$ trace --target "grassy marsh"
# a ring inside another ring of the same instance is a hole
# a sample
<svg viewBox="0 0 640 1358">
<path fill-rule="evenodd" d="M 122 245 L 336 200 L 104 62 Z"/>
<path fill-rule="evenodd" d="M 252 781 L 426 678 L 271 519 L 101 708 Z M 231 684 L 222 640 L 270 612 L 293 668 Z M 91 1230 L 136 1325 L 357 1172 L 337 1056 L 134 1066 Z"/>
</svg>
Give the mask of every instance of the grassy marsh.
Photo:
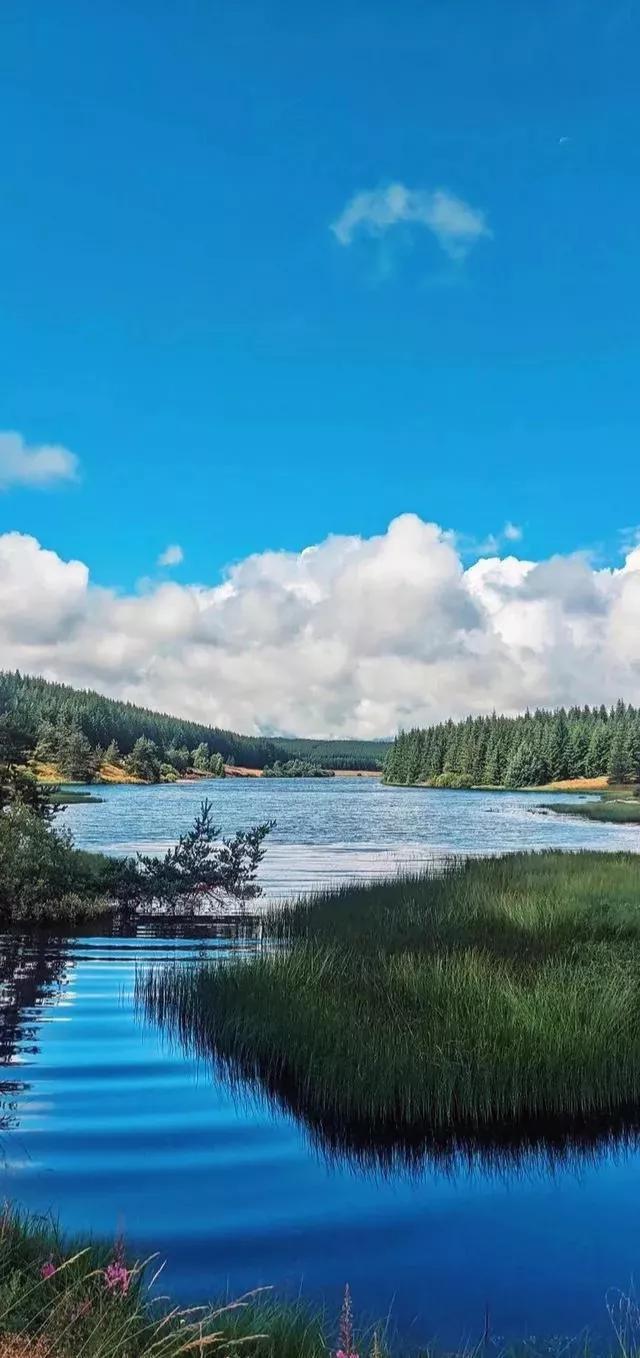
<svg viewBox="0 0 640 1358">
<path fill-rule="evenodd" d="M 272 913 L 266 921 L 266 944 L 257 955 L 231 965 L 205 962 L 195 968 L 154 970 L 139 978 L 139 999 L 151 1015 L 236 1077 L 263 1088 L 319 1128 L 357 1128 L 379 1136 L 439 1137 L 526 1124 L 587 1127 L 590 1121 L 633 1111 L 640 1103 L 640 860 L 633 855 L 547 853 L 471 861 L 450 866 L 443 874 L 344 888 Z"/>
<path fill-rule="evenodd" d="M 605 797 L 601 800 L 590 802 L 559 802 L 547 805 L 545 809 L 557 813 L 579 817 L 593 821 L 608 823 L 619 823 L 640 824 L 640 798 L 621 798 Z"/>
</svg>

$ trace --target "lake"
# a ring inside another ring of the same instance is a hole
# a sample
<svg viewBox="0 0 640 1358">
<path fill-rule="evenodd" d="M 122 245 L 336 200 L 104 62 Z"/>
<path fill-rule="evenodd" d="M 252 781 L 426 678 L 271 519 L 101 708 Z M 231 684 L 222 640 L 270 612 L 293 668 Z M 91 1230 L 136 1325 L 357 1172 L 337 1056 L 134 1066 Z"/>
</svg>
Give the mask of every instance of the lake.
<svg viewBox="0 0 640 1358">
<path fill-rule="evenodd" d="M 6 934 L 1 943 L 2 1010 L 0 1099 L 3 1194 L 36 1211 L 58 1213 L 65 1229 L 112 1235 L 122 1231 L 140 1255 L 156 1251 L 168 1260 L 162 1284 L 184 1302 L 268 1284 L 325 1304 L 336 1315 L 348 1280 L 358 1312 L 373 1318 L 390 1311 L 392 1325 L 407 1342 L 479 1340 L 488 1308 L 494 1337 L 574 1335 L 586 1324 L 607 1335 L 606 1297 L 610 1289 L 628 1290 L 639 1259 L 640 1156 L 635 1133 L 516 1146 L 386 1157 L 375 1146 L 334 1153 L 284 1108 L 256 1099 L 199 1063 L 137 1010 L 132 993 L 137 972 L 155 962 L 175 959 L 185 966 L 206 950 L 232 955 L 254 946 L 254 925 L 220 920 L 189 938 L 164 923 L 127 937 L 24 938 Z M 383 788 L 376 780 L 337 779 L 322 781 L 231 780 L 203 785 L 105 788 L 103 804 L 71 806 L 63 815 L 80 845 L 117 852 L 168 845 L 190 822 L 203 794 L 210 795 L 224 833 L 273 817 L 277 822 L 262 871 L 269 898 L 345 878 L 383 874 L 457 853 L 484 853 L 543 847 L 638 849 L 639 827 L 601 825 L 545 814 L 536 807 L 550 795 L 476 793 Z"/>
</svg>

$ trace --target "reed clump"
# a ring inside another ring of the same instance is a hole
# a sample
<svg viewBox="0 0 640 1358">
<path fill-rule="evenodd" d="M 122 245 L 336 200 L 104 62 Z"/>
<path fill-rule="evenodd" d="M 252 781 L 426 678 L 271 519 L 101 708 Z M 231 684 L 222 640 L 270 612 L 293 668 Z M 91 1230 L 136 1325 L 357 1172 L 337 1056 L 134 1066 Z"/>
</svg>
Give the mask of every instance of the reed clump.
<svg viewBox="0 0 640 1358">
<path fill-rule="evenodd" d="M 624 824 L 640 824 L 640 798 L 627 797 L 618 798 L 605 797 L 597 801 L 589 802 L 558 802 L 548 805 L 545 809 L 561 814 L 576 816 L 596 822 Z"/>
<path fill-rule="evenodd" d="M 231 964 L 205 962 L 192 969 L 153 970 L 139 978 L 139 995 L 148 1012 L 226 1070 L 285 1102 L 317 1126 L 351 1125 L 383 1134 L 420 1128 L 434 1133 L 538 1121 L 578 1123 L 640 1107 L 640 871 L 635 855 L 544 853 L 453 863 L 441 873 L 331 891 L 271 913 L 266 922 L 266 943 L 257 955 Z"/>
</svg>

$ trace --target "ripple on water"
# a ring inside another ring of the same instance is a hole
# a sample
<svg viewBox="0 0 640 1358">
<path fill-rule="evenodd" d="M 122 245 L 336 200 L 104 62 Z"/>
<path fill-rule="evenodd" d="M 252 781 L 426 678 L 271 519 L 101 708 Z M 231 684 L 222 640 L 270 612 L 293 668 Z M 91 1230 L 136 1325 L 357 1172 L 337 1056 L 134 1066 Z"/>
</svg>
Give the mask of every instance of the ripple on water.
<svg viewBox="0 0 640 1358">
<path fill-rule="evenodd" d="M 136 970 L 174 959 L 186 966 L 205 951 L 231 955 L 254 944 L 239 926 L 213 924 L 196 939 L 155 936 L 148 929 L 130 938 L 24 939 L 4 936 L 0 949 L 3 994 L 0 1033 L 3 1191 L 34 1210 L 59 1212 L 66 1229 L 111 1234 L 123 1229 L 141 1254 L 158 1249 L 169 1261 L 163 1279 L 185 1302 L 266 1282 L 325 1299 L 336 1312 L 347 1279 L 361 1311 L 373 1316 L 393 1304 L 393 1318 L 407 1336 L 453 1343 L 480 1335 L 487 1302 L 498 1333 L 576 1333 L 585 1322 L 605 1329 L 605 1290 L 626 1285 L 637 1264 L 637 1186 L 640 1160 L 633 1146 L 616 1150 L 606 1144 L 571 1161 L 504 1163 L 500 1172 L 477 1160 L 372 1167 L 365 1156 L 327 1154 L 289 1112 L 241 1094 L 136 1011 L 133 995 Z M 532 813 L 535 798 L 428 792 L 337 780 L 299 786 L 237 782 L 209 787 L 225 832 L 273 814 L 279 822 L 265 864 L 265 883 L 271 896 L 418 863 L 433 855 L 533 847 L 637 847 L 640 837 L 635 827 L 608 827 Z M 203 788 L 105 789 L 105 803 L 72 807 L 65 815 L 80 843 L 114 850 L 169 842 L 191 819 Z"/>
</svg>

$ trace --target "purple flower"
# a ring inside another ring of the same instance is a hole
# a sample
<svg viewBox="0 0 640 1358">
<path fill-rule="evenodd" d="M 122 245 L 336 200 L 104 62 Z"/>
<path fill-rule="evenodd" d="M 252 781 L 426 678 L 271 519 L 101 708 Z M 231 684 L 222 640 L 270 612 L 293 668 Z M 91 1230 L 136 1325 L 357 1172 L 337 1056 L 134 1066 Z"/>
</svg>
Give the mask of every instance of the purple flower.
<svg viewBox="0 0 640 1358">
<path fill-rule="evenodd" d="M 128 1291 L 131 1279 L 131 1272 L 120 1260 L 116 1259 L 106 1267 L 104 1278 L 107 1289 L 113 1293 L 119 1293 L 124 1296 Z"/>
<path fill-rule="evenodd" d="M 56 1269 L 50 1256 L 50 1258 L 42 1264 L 40 1271 L 41 1278 L 48 1280 L 56 1273 Z"/>
<path fill-rule="evenodd" d="M 347 1283 L 345 1289 L 340 1319 L 339 1347 L 336 1351 L 335 1358 L 360 1358 L 355 1349 L 353 1326 L 353 1316 L 350 1289 Z"/>
</svg>

